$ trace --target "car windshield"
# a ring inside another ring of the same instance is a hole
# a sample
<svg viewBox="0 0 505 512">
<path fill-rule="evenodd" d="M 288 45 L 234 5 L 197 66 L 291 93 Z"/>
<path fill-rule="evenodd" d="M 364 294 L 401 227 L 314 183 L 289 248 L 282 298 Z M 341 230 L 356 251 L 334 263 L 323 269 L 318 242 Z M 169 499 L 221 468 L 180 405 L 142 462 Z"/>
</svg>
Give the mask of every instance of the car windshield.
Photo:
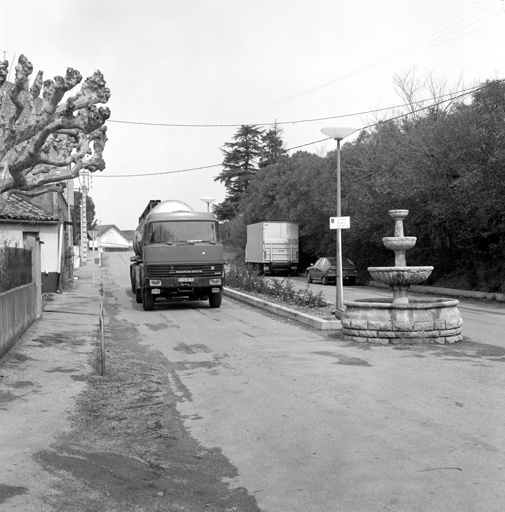
<svg viewBox="0 0 505 512">
<path fill-rule="evenodd" d="M 207 221 L 163 221 L 161 222 L 152 222 L 148 228 L 148 243 L 191 242 L 189 243 L 204 242 L 209 242 L 213 243 L 220 242 L 220 236 L 217 222 Z"/>
</svg>

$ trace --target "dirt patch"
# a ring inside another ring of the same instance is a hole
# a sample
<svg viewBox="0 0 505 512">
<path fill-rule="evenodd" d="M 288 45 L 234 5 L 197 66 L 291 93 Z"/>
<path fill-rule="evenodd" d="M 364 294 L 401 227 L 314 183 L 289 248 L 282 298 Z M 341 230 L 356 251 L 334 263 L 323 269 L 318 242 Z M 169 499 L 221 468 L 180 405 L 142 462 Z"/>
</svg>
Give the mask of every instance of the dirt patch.
<svg viewBox="0 0 505 512">
<path fill-rule="evenodd" d="M 94 511 L 188 511 L 255 512 L 259 511 L 254 497 L 243 488 L 232 488 L 222 479 L 233 479 L 238 472 L 219 450 L 203 447 L 187 433 L 176 407 L 177 403 L 187 390 L 182 389 L 176 378 L 176 367 L 161 354 L 139 344 L 135 326 L 116 321 L 113 298 L 106 294 L 107 331 L 106 374 L 101 378 L 98 344 L 92 363 L 96 373 L 86 376 L 87 387 L 77 400 L 77 411 L 71 419 L 73 429 L 59 440 L 52 450 L 38 453 L 37 460 L 57 477 L 56 493 L 45 499 L 57 511 L 89 512 Z M 184 350 L 203 351 L 204 346 L 180 347 Z"/>
</svg>

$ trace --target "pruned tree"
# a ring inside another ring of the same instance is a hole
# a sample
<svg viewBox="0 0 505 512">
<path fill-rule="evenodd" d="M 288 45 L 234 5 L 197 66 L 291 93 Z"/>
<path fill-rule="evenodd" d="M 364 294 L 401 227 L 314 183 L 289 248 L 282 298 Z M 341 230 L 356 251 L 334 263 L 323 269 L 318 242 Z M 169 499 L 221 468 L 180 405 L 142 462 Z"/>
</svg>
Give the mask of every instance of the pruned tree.
<svg viewBox="0 0 505 512">
<path fill-rule="evenodd" d="M 63 101 L 65 95 L 74 89 L 82 80 L 82 75 L 76 69 L 68 68 L 64 77 L 57 76 L 52 80 L 43 81 L 43 73 L 39 70 L 30 87 L 29 81 L 34 68 L 25 56 L 21 55 L 15 68 L 15 77 L 12 83 L 7 81 L 9 62 L 0 62 L 0 214 L 4 209 L 8 195 L 12 193 L 32 197 L 64 188 L 65 180 L 77 177 L 82 169 L 87 169 L 91 172 L 102 171 L 105 167 L 103 152 L 107 140 L 105 122 L 110 116 L 110 109 L 101 105 L 109 100 L 110 92 L 100 71 L 96 72 L 84 81 L 79 92 Z"/>
</svg>

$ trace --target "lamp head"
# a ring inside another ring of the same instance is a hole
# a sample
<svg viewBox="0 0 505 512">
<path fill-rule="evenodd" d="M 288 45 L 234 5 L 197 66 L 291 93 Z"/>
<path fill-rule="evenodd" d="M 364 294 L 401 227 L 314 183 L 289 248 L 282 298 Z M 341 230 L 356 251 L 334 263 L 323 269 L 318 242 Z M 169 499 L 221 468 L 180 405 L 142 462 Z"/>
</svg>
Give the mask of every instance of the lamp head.
<svg viewBox="0 0 505 512">
<path fill-rule="evenodd" d="M 321 132 L 331 138 L 337 140 L 341 140 L 353 134 L 358 129 L 350 127 L 327 127 L 321 129 Z"/>
</svg>

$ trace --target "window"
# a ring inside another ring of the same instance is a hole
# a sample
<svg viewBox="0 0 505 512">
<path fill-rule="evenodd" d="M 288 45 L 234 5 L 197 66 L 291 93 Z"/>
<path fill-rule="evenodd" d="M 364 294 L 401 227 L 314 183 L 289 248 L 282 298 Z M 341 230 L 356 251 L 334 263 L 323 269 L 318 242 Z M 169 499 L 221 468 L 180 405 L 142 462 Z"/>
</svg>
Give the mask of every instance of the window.
<svg viewBox="0 0 505 512">
<path fill-rule="evenodd" d="M 30 237 L 36 238 L 39 237 L 39 232 L 23 231 L 23 247 L 26 248 L 27 248 L 27 238 Z"/>
<path fill-rule="evenodd" d="M 216 222 L 198 221 L 165 221 L 163 222 L 153 222 L 149 225 L 147 241 L 149 243 L 184 242 L 220 242 L 218 226 Z"/>
</svg>

